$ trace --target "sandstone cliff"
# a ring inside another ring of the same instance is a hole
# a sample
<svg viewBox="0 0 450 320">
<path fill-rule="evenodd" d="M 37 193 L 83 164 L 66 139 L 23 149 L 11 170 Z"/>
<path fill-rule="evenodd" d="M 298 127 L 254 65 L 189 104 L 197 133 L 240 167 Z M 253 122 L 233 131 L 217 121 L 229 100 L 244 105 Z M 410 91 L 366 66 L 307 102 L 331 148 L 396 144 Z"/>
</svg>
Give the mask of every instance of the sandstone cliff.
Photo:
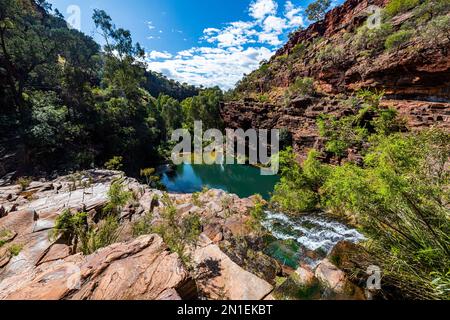
<svg viewBox="0 0 450 320">
<path fill-rule="evenodd" d="M 348 0 L 341 6 L 330 11 L 323 20 L 292 34 L 287 44 L 283 47 L 266 63 L 239 82 L 229 101 L 222 105 L 222 115 L 227 126 L 233 128 L 286 128 L 292 133 L 295 150 L 303 157 L 308 149 L 320 146 L 321 142 L 317 130 L 316 119 L 321 113 L 340 115 L 354 112 L 348 102 L 351 96 L 360 89 L 385 91 L 384 106 L 396 108 L 407 121 L 411 130 L 434 125 L 450 130 L 450 31 L 448 27 L 450 6 L 448 1 L 434 0 L 423 1 L 416 7 L 389 15 L 385 10 L 381 10 L 380 25 L 369 29 L 367 19 L 373 13 L 367 9 L 373 6 L 385 7 L 389 0 Z M 314 82 L 311 88 L 295 84 L 303 79 L 310 79 Z"/>
</svg>

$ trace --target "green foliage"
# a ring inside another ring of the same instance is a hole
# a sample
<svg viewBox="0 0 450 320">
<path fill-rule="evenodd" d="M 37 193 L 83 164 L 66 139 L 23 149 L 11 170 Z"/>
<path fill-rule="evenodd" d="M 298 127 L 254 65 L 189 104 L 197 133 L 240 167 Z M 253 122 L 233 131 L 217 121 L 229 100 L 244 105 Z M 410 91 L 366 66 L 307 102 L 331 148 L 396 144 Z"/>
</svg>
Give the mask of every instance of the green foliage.
<svg viewBox="0 0 450 320">
<path fill-rule="evenodd" d="M 313 78 L 305 77 L 298 77 L 294 83 L 290 85 L 285 94 L 285 98 L 287 99 L 286 104 L 289 103 L 290 99 L 293 95 L 314 95 L 315 93 L 314 80 Z"/>
<path fill-rule="evenodd" d="M 316 58 L 318 62 L 328 66 L 341 66 L 347 61 L 348 57 L 347 52 L 345 52 L 345 50 L 343 46 L 338 46 L 334 44 L 329 44 L 324 47 L 317 53 Z"/>
<path fill-rule="evenodd" d="M 262 227 L 262 223 L 266 217 L 265 208 L 266 203 L 265 202 L 260 195 L 255 195 L 254 206 L 255 207 L 251 208 L 249 214 L 250 214 L 250 218 L 247 222 L 247 224 L 253 231 L 258 233 L 261 234 L 263 229 Z"/>
<path fill-rule="evenodd" d="M 433 278 L 433 280 L 431 283 L 434 288 L 435 292 L 440 296 L 449 301 L 450 297 L 450 271 L 446 273 L 444 272 L 434 272 L 430 274 Z"/>
<path fill-rule="evenodd" d="M 319 153 L 315 151 L 311 151 L 303 167 L 298 164 L 293 149 L 289 147 L 285 150 L 279 153 L 281 176 L 280 182 L 275 186 L 273 195 L 270 202 L 283 210 L 295 214 L 299 214 L 314 210 L 316 209 L 320 199 L 317 193 L 319 187 L 324 180 L 328 170 L 326 166 L 322 165 L 318 159 Z"/>
<path fill-rule="evenodd" d="M 68 244 L 73 246 L 73 250 L 75 253 L 79 249 L 83 254 L 88 255 L 96 251 L 101 248 L 108 246 L 116 242 L 119 236 L 120 232 L 119 224 L 117 218 L 113 215 L 109 215 L 103 220 L 99 222 L 98 226 L 88 224 L 87 213 L 79 212 L 73 213 L 69 210 L 65 210 L 57 218 L 53 229 L 50 234 L 50 238 L 53 239 L 62 238 Z"/>
<path fill-rule="evenodd" d="M 317 1 L 310 3 L 305 11 L 309 20 L 314 21 L 318 21 L 324 19 L 326 13 L 330 7 L 331 3 L 331 0 L 315 0 Z"/>
<path fill-rule="evenodd" d="M 113 170 L 120 171 L 123 167 L 123 157 L 121 156 L 114 156 L 114 157 L 107 161 L 104 166 L 105 166 L 105 168 L 109 170 Z"/>
<path fill-rule="evenodd" d="M 162 131 L 165 133 L 166 140 L 170 139 L 171 134 L 174 130 L 182 128 L 183 118 L 183 110 L 181 104 L 176 100 L 166 95 L 160 95 L 156 101 L 156 108 L 160 114 L 162 121 L 164 126 Z"/>
<path fill-rule="evenodd" d="M 405 135 L 395 134 L 382 138 L 371 149 L 365 158 L 366 168 L 361 168 L 350 164 L 335 168 L 321 190 L 326 207 L 355 216 L 363 227 L 366 234 L 370 236 L 370 248 L 382 262 L 387 280 L 400 287 L 404 292 L 412 297 L 430 298 L 437 297 L 442 293 L 432 286 L 433 281 L 432 272 L 444 274 L 448 271 L 449 257 L 449 236 L 448 205 L 449 194 L 445 187 L 449 182 L 449 173 L 446 167 L 450 150 L 448 144 L 449 134 L 436 130 L 429 130 L 422 133 Z"/>
<path fill-rule="evenodd" d="M 80 134 L 75 126 L 72 125 L 68 120 L 68 108 L 62 105 L 55 92 L 45 92 L 36 91 L 32 92 L 29 92 L 27 100 L 29 100 L 31 107 L 31 125 L 29 131 L 30 144 L 32 144 L 34 149 L 44 150 L 47 152 L 53 152 L 59 148 L 63 148 L 65 143 L 70 139 L 76 138 Z M 73 134 L 73 138 L 69 136 Z"/>
<path fill-rule="evenodd" d="M 144 57 L 145 53 L 139 43 L 133 44 L 130 31 L 120 28 L 116 28 L 111 19 L 103 10 L 94 9 L 93 17 L 92 18 L 97 29 L 98 29 L 106 44 L 104 47 L 105 53 L 105 61 L 103 81 L 120 95 L 125 94 L 128 98 L 132 98 L 138 95 L 138 90 L 144 80 L 144 65 L 139 61 Z"/>
<path fill-rule="evenodd" d="M 164 187 L 161 183 L 160 181 L 160 177 L 156 174 L 155 175 L 156 170 L 153 168 L 144 168 L 146 169 L 141 169 L 140 174 L 141 177 L 145 178 L 146 183 L 151 187 L 161 189 L 165 188 Z"/>
<path fill-rule="evenodd" d="M 192 202 L 195 206 L 200 207 L 202 206 L 202 202 L 200 200 L 201 193 L 199 192 L 197 192 L 192 194 Z"/>
<path fill-rule="evenodd" d="M 327 138 L 325 145 L 325 150 L 339 157 L 344 157 L 349 148 L 355 148 L 361 150 L 362 146 L 369 141 L 370 136 L 375 133 L 385 135 L 402 130 L 404 126 L 402 120 L 398 118 L 397 110 L 391 109 L 384 109 L 380 107 L 380 102 L 385 92 L 374 92 L 367 90 L 362 90 L 357 93 L 356 102 L 359 109 L 356 114 L 337 118 L 331 115 L 322 115 L 318 117 L 317 122 L 319 132 L 321 136 Z"/>
<path fill-rule="evenodd" d="M 225 98 L 220 88 L 216 87 L 202 90 L 199 95 L 187 99 L 182 102 L 182 106 L 184 118 L 184 128 L 188 129 L 188 130 L 193 133 L 194 121 L 202 121 L 203 125 L 203 130 L 214 129 L 223 129 L 223 123 L 220 114 L 220 102 Z"/>
<path fill-rule="evenodd" d="M 351 116 L 339 118 L 329 115 L 322 115 L 316 120 L 319 128 L 319 132 L 321 136 L 327 138 L 325 146 L 327 151 L 337 156 L 342 157 L 344 156 L 349 148 L 353 146 L 360 147 L 363 141 L 367 139 L 368 133 L 365 127 L 359 127 L 355 125 L 356 120 L 356 116 Z"/>
<path fill-rule="evenodd" d="M 431 44 L 438 43 L 440 38 L 442 38 L 450 41 L 450 16 L 446 15 L 441 15 L 443 16 L 438 16 L 429 21 L 427 25 L 423 28 L 421 34 L 421 38 Z"/>
<path fill-rule="evenodd" d="M 119 214 L 123 208 L 132 198 L 132 192 L 125 190 L 122 179 L 112 183 L 107 193 L 108 197 L 108 203 L 103 210 L 105 213 L 112 214 Z"/>
<path fill-rule="evenodd" d="M 10 230 L 6 229 L 0 229 L 0 248 L 6 244 L 11 238 L 13 235 L 13 234 Z"/>
<path fill-rule="evenodd" d="M 397 50 L 405 43 L 410 40 L 414 33 L 414 31 L 410 30 L 400 30 L 396 32 L 387 37 L 386 41 L 385 42 L 385 48 L 388 50 Z"/>
<path fill-rule="evenodd" d="M 61 238 L 71 245 L 73 244 L 76 250 L 80 235 L 84 234 L 87 228 L 87 214 L 82 212 L 78 212 L 74 214 L 68 209 L 61 213 L 55 221 L 55 225 L 53 229 L 50 233 L 50 239 L 55 240 L 58 238 Z"/>
<path fill-rule="evenodd" d="M 420 4 L 420 0 L 392 0 L 385 6 L 385 11 L 388 15 L 392 17 L 398 14 L 409 10 L 419 5 Z"/>
<path fill-rule="evenodd" d="M 164 194 L 162 200 L 164 207 L 160 215 L 160 218 L 153 228 L 153 231 L 161 236 L 171 251 L 177 253 L 188 268 L 191 267 L 191 257 L 188 248 L 196 245 L 199 236 L 202 231 L 202 226 L 199 214 L 189 214 L 182 217 L 178 214 L 176 208 L 168 194 Z"/>
<path fill-rule="evenodd" d="M 198 95 L 200 91 L 199 89 L 191 85 L 184 83 L 180 83 L 171 79 L 169 79 L 160 73 L 155 72 L 150 70 L 145 72 L 145 78 L 144 87 L 153 97 L 157 97 L 162 94 L 170 96 L 179 101 Z"/>
<path fill-rule="evenodd" d="M 299 57 L 303 55 L 305 53 L 307 46 L 306 44 L 302 42 L 295 45 L 292 51 L 292 54 L 297 57 Z"/>
<path fill-rule="evenodd" d="M 16 182 L 20 187 L 22 191 L 24 191 L 28 188 L 32 181 L 33 180 L 29 177 L 19 177 Z"/>
<path fill-rule="evenodd" d="M 84 232 L 80 235 L 81 241 L 80 245 L 80 249 L 83 254 L 87 255 L 91 254 L 95 252 L 99 249 L 106 247 L 117 242 L 120 235 L 121 227 L 120 229 L 119 223 L 116 217 L 111 215 L 99 222 L 98 226 L 95 228 L 91 226 Z"/>
<path fill-rule="evenodd" d="M 151 234 L 156 231 L 154 231 L 153 223 L 154 221 L 154 214 L 151 212 L 147 212 L 144 217 L 138 220 L 133 224 L 132 229 L 133 236 L 135 237 Z"/>
<path fill-rule="evenodd" d="M 269 100 L 269 96 L 266 94 L 261 94 L 257 96 L 257 100 L 262 103 L 268 102 Z"/>
<path fill-rule="evenodd" d="M 23 249 L 23 245 L 21 244 L 12 244 L 8 249 L 11 255 L 14 256 L 18 256 L 22 250 Z"/>
</svg>

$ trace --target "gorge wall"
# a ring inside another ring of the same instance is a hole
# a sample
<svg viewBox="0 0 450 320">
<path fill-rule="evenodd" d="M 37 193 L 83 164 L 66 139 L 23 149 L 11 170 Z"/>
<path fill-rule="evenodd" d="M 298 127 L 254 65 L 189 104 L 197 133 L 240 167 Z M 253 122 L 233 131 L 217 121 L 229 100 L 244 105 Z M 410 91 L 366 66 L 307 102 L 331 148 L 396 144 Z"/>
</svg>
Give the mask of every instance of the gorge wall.
<svg viewBox="0 0 450 320">
<path fill-rule="evenodd" d="M 316 117 L 324 113 L 339 116 L 356 111 L 348 102 L 352 95 L 360 89 L 367 89 L 385 92 L 385 97 L 381 105 L 396 108 L 412 130 L 433 126 L 450 130 L 450 30 L 445 24 L 449 21 L 449 5 L 442 1 L 425 1 L 421 5 L 390 16 L 382 9 L 380 17 L 381 24 L 373 29 L 367 28 L 368 10 L 371 6 L 385 7 L 389 0 L 350 0 L 326 14 L 325 19 L 291 35 L 289 41 L 266 63 L 239 82 L 231 99 L 222 105 L 221 114 L 228 128 L 286 128 L 292 134 L 294 149 L 302 158 L 311 147 L 320 148 L 321 142 L 316 124 Z M 293 89 L 296 80 L 311 78 L 314 84 L 314 93 Z M 406 33 L 410 36 L 396 42 L 394 47 L 387 47 L 389 39 Z M 430 17 L 423 12 L 434 12 Z"/>
</svg>

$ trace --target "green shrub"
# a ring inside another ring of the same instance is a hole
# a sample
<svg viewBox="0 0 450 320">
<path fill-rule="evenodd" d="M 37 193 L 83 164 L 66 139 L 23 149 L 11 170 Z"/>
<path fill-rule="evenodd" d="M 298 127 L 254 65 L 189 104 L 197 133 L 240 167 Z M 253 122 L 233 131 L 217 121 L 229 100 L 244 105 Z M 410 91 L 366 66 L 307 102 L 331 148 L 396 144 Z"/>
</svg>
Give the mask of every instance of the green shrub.
<svg viewBox="0 0 450 320">
<path fill-rule="evenodd" d="M 133 195 L 131 191 L 124 190 L 123 179 L 113 182 L 110 187 L 107 194 L 108 196 L 108 203 L 103 210 L 105 214 L 106 213 L 120 214 L 121 211 L 126 204 L 131 200 Z"/>
<path fill-rule="evenodd" d="M 118 220 L 115 216 L 111 215 L 105 218 L 104 220 L 100 221 L 97 227 L 89 227 L 86 232 L 80 234 L 80 249 L 86 256 L 95 252 L 99 249 L 106 247 L 112 244 L 116 243 L 120 235 L 121 227 L 120 229 Z"/>
<path fill-rule="evenodd" d="M 360 54 L 363 52 L 368 52 L 370 55 L 385 49 L 385 42 L 387 38 L 393 32 L 391 23 L 384 23 L 378 28 L 374 28 L 372 29 L 368 28 L 366 24 L 358 29 L 354 37 L 353 42 L 353 46 L 355 53 Z"/>
<path fill-rule="evenodd" d="M 188 248 L 196 245 L 198 238 L 202 231 L 202 223 L 199 215 L 195 213 L 191 213 L 183 217 L 178 216 L 177 210 L 173 202 L 170 198 L 168 194 L 164 194 L 162 200 L 164 208 L 160 214 L 160 219 L 151 230 L 160 235 L 171 251 L 177 253 L 182 261 L 183 261 L 186 267 L 191 268 L 191 252 Z"/>
<path fill-rule="evenodd" d="M 388 50 L 395 50 L 399 49 L 399 47 L 405 43 L 410 40 L 414 32 L 411 30 L 399 30 L 399 31 L 395 33 L 388 36 L 385 42 L 385 48 Z"/>
<path fill-rule="evenodd" d="M 145 178 L 146 182 L 147 185 L 154 188 L 161 188 L 160 178 L 156 173 L 155 175 L 156 170 L 153 168 L 144 168 L 146 169 L 141 169 L 140 173 L 141 177 Z"/>
<path fill-rule="evenodd" d="M 439 16 L 434 18 L 430 21 L 428 23 L 422 30 L 421 34 L 421 38 L 432 45 L 437 43 L 440 38 L 450 40 L 450 16 L 446 15 L 442 15 L 444 16 Z"/>
<path fill-rule="evenodd" d="M 254 207 L 250 209 L 249 213 L 250 217 L 250 218 L 247 222 L 247 226 L 255 232 L 261 235 L 263 230 L 262 223 L 266 217 L 266 214 L 264 210 L 265 206 L 265 202 L 261 196 L 259 195 L 255 195 L 255 200 Z"/>
<path fill-rule="evenodd" d="M 369 142 L 371 135 L 375 134 L 387 135 L 394 132 L 403 131 L 405 127 L 404 121 L 398 117 L 397 111 L 393 109 L 385 109 L 380 107 L 381 100 L 385 92 L 374 92 L 367 90 L 362 90 L 357 93 L 355 102 L 360 110 L 355 114 L 338 118 L 331 115 L 322 115 L 317 118 L 317 123 L 320 135 L 327 139 L 325 143 L 325 150 L 339 157 L 344 157 L 350 147 L 360 150 L 364 144 Z"/>
<path fill-rule="evenodd" d="M 140 219 L 133 223 L 132 230 L 133 236 L 136 237 L 143 235 L 153 234 L 154 230 L 153 223 L 154 219 L 154 216 L 152 212 L 148 212 L 144 217 Z"/>
<path fill-rule="evenodd" d="M 449 134 L 438 130 L 431 129 L 418 134 L 394 134 L 380 138 L 365 157 L 365 168 L 349 164 L 335 168 L 321 189 L 323 207 L 355 217 L 369 238 L 368 249 L 381 262 L 385 278 L 384 282 L 395 286 L 411 298 L 446 298 L 441 289 L 445 286 L 448 280 L 449 250 L 449 239 L 450 224 L 448 220 L 448 190 L 443 186 L 448 186 L 450 176 L 446 164 L 450 155 Z M 431 275 L 437 272 L 439 277 Z"/>
<path fill-rule="evenodd" d="M 327 167 L 318 161 L 319 153 L 313 150 L 309 154 L 307 159 L 304 163 L 303 167 L 298 164 L 293 149 L 289 147 L 285 151 L 281 151 L 279 155 L 281 176 L 280 182 L 275 186 L 273 195 L 271 199 L 272 204 L 287 212 L 295 214 L 299 214 L 311 211 L 316 209 L 320 199 L 317 192 L 327 174 Z"/>
<path fill-rule="evenodd" d="M 295 94 L 306 95 L 311 95 L 315 94 L 314 79 L 307 77 L 298 77 L 293 84 L 291 84 L 287 91 L 289 96 L 291 96 Z"/>
<path fill-rule="evenodd" d="M 79 235 L 83 233 L 87 227 L 87 213 L 82 212 L 78 212 L 74 214 L 68 209 L 62 212 L 57 218 L 53 229 L 50 234 L 50 239 L 55 240 L 59 237 L 63 238 L 69 245 L 75 243 L 75 247 L 79 239 Z"/>
<path fill-rule="evenodd" d="M 325 150 L 339 157 L 344 157 L 350 147 L 354 147 L 359 148 L 367 138 L 368 134 L 366 127 L 364 125 L 360 126 L 357 125 L 357 116 L 351 116 L 343 117 L 339 119 L 330 115 L 321 115 L 317 120 L 320 136 L 327 138 L 325 145 Z"/>
<path fill-rule="evenodd" d="M 307 47 L 307 44 L 306 46 L 304 42 L 296 44 L 292 50 L 292 54 L 297 57 L 301 57 L 305 52 Z"/>
<path fill-rule="evenodd" d="M 23 245 L 21 244 L 12 244 L 8 249 L 11 255 L 14 256 L 18 256 L 22 250 L 23 249 Z"/>
<path fill-rule="evenodd" d="M 73 247 L 73 251 L 76 252 L 79 250 L 86 255 L 93 253 L 99 249 L 110 245 L 116 242 L 120 234 L 119 223 L 116 217 L 112 215 L 108 216 L 96 225 L 89 225 L 87 218 L 87 213 L 81 212 L 73 213 L 69 210 L 66 210 L 60 214 L 56 220 L 54 227 L 50 234 L 50 239 L 54 240 L 60 237 L 69 245 Z"/>
<path fill-rule="evenodd" d="M 115 156 L 105 163 L 105 165 L 104 165 L 107 170 L 113 170 L 118 171 L 122 170 L 123 166 L 123 157 L 121 156 Z"/>
<path fill-rule="evenodd" d="M 200 200 L 201 193 L 199 192 L 197 192 L 192 194 L 192 201 L 195 206 L 200 207 L 202 206 L 202 202 Z"/>
<path fill-rule="evenodd" d="M 268 94 L 260 94 L 257 96 L 257 100 L 262 103 L 268 102 L 269 101 L 269 97 Z"/>
<path fill-rule="evenodd" d="M 343 46 L 334 44 L 329 44 L 324 47 L 317 53 L 316 58 L 318 62 L 328 66 L 339 66 L 346 62 L 348 59 L 348 57 Z"/>
<path fill-rule="evenodd" d="M 24 191 L 28 188 L 32 181 L 32 179 L 28 177 L 19 177 L 16 182 L 20 187 L 22 191 Z"/>
<path fill-rule="evenodd" d="M 392 17 L 398 14 L 409 10 L 419 5 L 420 4 L 420 0 L 392 0 L 385 6 L 385 11 L 388 15 Z"/>
</svg>

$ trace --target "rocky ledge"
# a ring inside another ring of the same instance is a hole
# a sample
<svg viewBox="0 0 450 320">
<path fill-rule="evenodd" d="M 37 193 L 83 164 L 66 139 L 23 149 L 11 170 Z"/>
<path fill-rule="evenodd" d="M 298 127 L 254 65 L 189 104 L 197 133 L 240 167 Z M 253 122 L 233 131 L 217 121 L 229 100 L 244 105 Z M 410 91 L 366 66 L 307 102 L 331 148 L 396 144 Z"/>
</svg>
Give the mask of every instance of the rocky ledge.
<svg viewBox="0 0 450 320">
<path fill-rule="evenodd" d="M 249 211 L 255 204 L 256 198 L 243 199 L 220 190 L 208 190 L 196 195 L 186 194 L 169 194 L 176 208 L 176 214 L 180 217 L 194 213 L 201 217 L 202 231 L 195 246 L 191 246 L 192 263 L 187 267 L 178 254 L 170 251 L 160 235 L 151 234 L 134 237 L 132 230 L 134 224 L 142 219 L 148 212 L 154 211 L 156 224 L 165 204 L 154 200 L 163 193 L 148 187 L 131 178 L 123 178 L 121 172 L 94 170 L 73 175 L 61 177 L 51 181 L 35 181 L 25 186 L 11 184 L 0 188 L 0 299 L 91 299 L 95 300 L 136 299 L 142 300 L 205 299 L 257 300 L 266 299 L 302 299 L 298 294 L 289 294 L 294 288 L 306 288 L 315 294 L 304 298 L 340 298 L 365 299 L 364 293 L 349 280 L 344 272 L 325 260 L 313 271 L 304 266 L 295 271 L 283 269 L 277 261 L 263 253 L 261 249 L 262 238 L 249 225 Z M 133 200 L 123 208 L 120 214 L 120 235 L 117 242 L 87 255 L 77 251 L 68 243 L 59 238 L 54 240 L 49 235 L 58 216 L 68 209 L 86 212 L 90 221 L 95 221 L 97 216 L 108 203 L 108 192 L 113 182 L 121 178 L 127 189 L 133 192 Z"/>
</svg>

